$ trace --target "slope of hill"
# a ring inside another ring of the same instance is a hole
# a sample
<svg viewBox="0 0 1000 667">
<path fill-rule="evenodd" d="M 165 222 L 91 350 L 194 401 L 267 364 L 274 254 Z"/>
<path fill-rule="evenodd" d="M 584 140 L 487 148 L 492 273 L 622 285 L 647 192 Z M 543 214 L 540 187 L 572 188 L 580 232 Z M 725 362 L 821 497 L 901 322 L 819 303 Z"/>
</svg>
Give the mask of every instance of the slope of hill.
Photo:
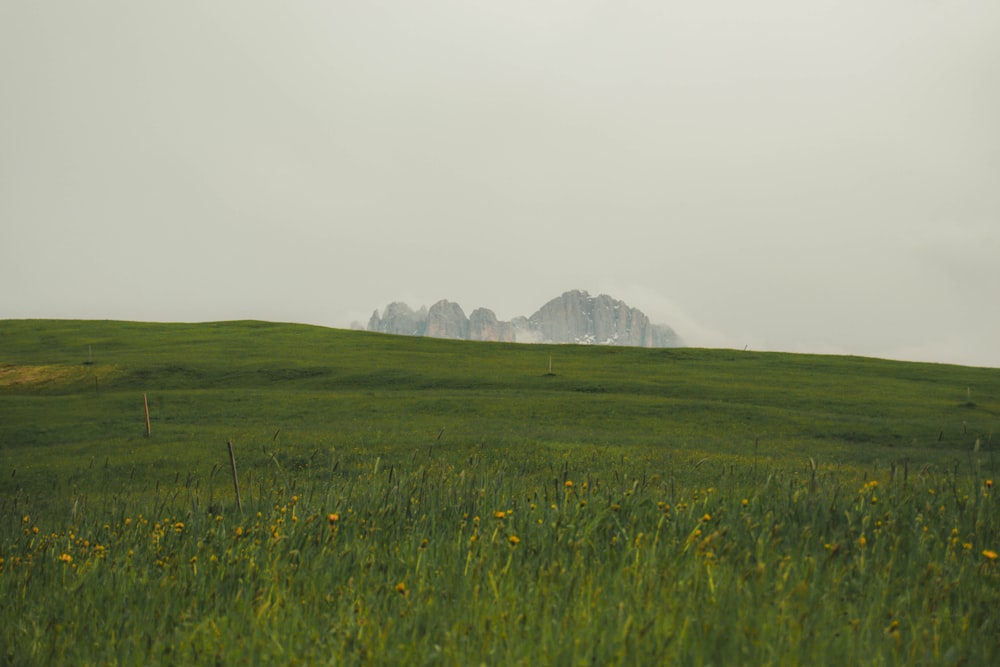
<svg viewBox="0 0 1000 667">
<path fill-rule="evenodd" d="M 442 664 L 673 664 L 996 664 L 997 553 L 1000 549 L 993 434 L 1000 422 L 1000 370 L 839 357 L 667 348 L 492 344 L 254 322 L 191 324 L 59 321 L 0 321 L 0 596 L 0 645 L 9 664 L 249 663 Z"/>
<path fill-rule="evenodd" d="M 383 457 L 404 457 L 439 437 L 452 446 L 568 448 L 607 447 L 637 455 L 665 449 L 686 456 L 758 457 L 778 462 L 816 460 L 857 467 L 908 460 L 914 464 L 966 465 L 975 446 L 991 466 L 995 432 L 1000 432 L 1000 370 L 850 357 L 692 349 L 496 344 L 395 336 L 300 325 L 257 322 L 166 324 L 94 321 L 0 320 L 0 446 L 7 471 L 0 471 L 0 492 L 23 487 L 50 488 L 46 470 L 73 468 L 97 457 L 113 469 L 130 470 L 137 465 L 153 478 L 217 461 L 219 443 L 234 438 L 255 451 L 283 440 L 297 453 L 332 448 L 377 448 Z M 150 404 L 153 438 L 144 438 L 142 394 Z"/>
</svg>

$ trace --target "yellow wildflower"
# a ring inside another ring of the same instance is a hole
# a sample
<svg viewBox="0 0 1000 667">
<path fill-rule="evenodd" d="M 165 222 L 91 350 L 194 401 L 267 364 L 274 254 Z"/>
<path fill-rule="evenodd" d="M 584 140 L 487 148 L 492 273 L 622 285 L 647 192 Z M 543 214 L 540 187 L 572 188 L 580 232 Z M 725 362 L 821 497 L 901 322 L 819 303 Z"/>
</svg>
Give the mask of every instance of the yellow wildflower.
<svg viewBox="0 0 1000 667">
<path fill-rule="evenodd" d="M 997 552 L 992 550 L 983 550 L 982 555 L 988 560 L 993 561 L 997 560 L 998 556 Z"/>
</svg>

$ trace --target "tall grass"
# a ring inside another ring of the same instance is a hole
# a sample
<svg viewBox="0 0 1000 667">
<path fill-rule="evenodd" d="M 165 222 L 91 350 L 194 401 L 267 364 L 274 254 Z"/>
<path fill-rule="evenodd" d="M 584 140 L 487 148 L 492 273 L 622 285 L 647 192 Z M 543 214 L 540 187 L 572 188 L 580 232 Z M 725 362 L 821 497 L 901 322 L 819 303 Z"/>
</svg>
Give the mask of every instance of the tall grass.
<svg viewBox="0 0 1000 667">
<path fill-rule="evenodd" d="M 0 641 L 8 664 L 144 664 L 167 661 L 179 664 L 665 664 L 993 664 L 1000 653 L 1000 563 L 1000 519 L 991 481 L 940 473 L 863 479 L 842 471 L 819 475 L 776 469 L 756 474 L 749 466 L 719 471 L 712 486 L 679 485 L 618 460 L 599 476 L 573 465 L 540 459 L 544 474 L 523 476 L 513 459 L 486 450 L 475 456 L 424 458 L 409 465 L 383 465 L 379 458 L 360 460 L 346 474 L 326 460 L 289 478 L 276 466 L 258 481 L 242 515 L 231 500 L 211 508 L 175 493 L 166 497 L 121 497 L 111 506 L 88 502 L 74 517 L 6 513 L 0 531 Z"/>
<path fill-rule="evenodd" d="M 424 664 L 985 665 L 999 663 L 1000 519 L 995 498 L 994 432 L 1000 427 L 1000 371 L 865 359 L 684 349 L 656 350 L 500 345 L 396 337 L 254 322 L 177 325 L 95 322 L 0 321 L 0 662 L 7 664 Z M 244 511 L 237 509 L 225 442 L 234 444 Z M 152 430 L 146 438 L 142 394 L 148 394 Z"/>
</svg>

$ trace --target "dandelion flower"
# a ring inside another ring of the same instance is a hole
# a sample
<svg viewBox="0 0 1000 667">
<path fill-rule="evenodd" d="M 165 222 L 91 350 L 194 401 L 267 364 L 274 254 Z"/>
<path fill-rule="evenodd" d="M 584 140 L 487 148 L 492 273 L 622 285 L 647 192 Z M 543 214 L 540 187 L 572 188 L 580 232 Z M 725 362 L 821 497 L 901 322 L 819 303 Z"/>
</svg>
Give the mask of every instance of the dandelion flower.
<svg viewBox="0 0 1000 667">
<path fill-rule="evenodd" d="M 496 519 L 504 519 L 506 515 L 507 514 L 503 511 L 496 511 L 494 515 Z"/>
<path fill-rule="evenodd" d="M 402 595 L 407 595 L 407 588 L 405 582 L 400 582 L 395 585 L 395 590 Z"/>
<path fill-rule="evenodd" d="M 510 544 L 513 545 L 517 545 L 520 541 L 520 539 L 515 535 L 511 535 L 508 539 Z"/>
<path fill-rule="evenodd" d="M 565 487 L 568 488 L 572 488 L 574 485 L 572 481 L 573 480 L 566 480 L 564 484 Z"/>
<path fill-rule="evenodd" d="M 328 523 L 333 524 L 339 521 L 339 514 L 335 513 L 330 513 L 328 516 Z"/>
<path fill-rule="evenodd" d="M 706 523 L 711 521 L 712 519 L 711 515 L 709 513 L 705 513 L 707 514 L 704 514 L 701 520 L 701 521 Z"/>
<path fill-rule="evenodd" d="M 72 562 L 72 556 L 67 553 L 64 553 L 59 556 L 59 560 L 67 564 Z"/>
<path fill-rule="evenodd" d="M 997 552 L 990 550 L 983 550 L 982 555 L 988 560 L 993 561 L 997 560 L 998 556 Z"/>
</svg>

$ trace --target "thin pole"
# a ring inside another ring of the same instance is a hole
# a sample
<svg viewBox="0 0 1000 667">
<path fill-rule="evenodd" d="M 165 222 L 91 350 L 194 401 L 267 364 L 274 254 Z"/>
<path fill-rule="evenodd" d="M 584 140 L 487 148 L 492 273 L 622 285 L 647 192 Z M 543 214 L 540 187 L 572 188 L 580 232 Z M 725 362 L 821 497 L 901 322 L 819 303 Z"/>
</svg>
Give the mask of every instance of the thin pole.
<svg viewBox="0 0 1000 667">
<path fill-rule="evenodd" d="M 237 470 L 233 448 L 231 441 L 227 441 L 227 444 L 231 465 L 233 480 L 235 493 L 238 507 L 242 514 L 243 510 L 239 488 L 238 481 Z"/>
<path fill-rule="evenodd" d="M 146 393 L 143 394 L 145 416 L 146 432 L 146 436 L 151 437 L 150 415 L 149 414 L 148 402 Z"/>
</svg>

